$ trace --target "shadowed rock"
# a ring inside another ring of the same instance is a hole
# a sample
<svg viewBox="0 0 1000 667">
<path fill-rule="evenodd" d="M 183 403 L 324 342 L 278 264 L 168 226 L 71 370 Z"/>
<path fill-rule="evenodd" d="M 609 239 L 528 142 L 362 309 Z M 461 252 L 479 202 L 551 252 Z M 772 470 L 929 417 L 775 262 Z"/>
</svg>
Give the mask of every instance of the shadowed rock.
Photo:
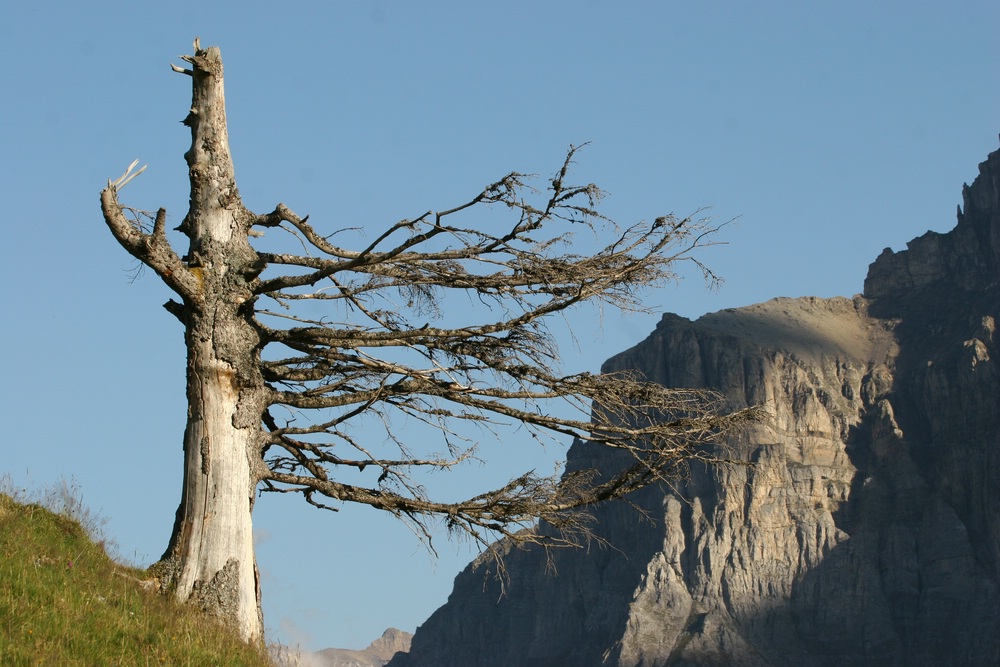
<svg viewBox="0 0 1000 667">
<path fill-rule="evenodd" d="M 753 464 L 695 469 L 673 488 L 646 489 L 633 499 L 649 518 L 618 502 L 598 509 L 599 532 L 613 547 L 557 552 L 549 559 L 539 550 L 513 551 L 507 557 L 509 580 L 503 592 L 487 561 L 473 563 L 457 577 L 450 600 L 417 630 L 410 653 L 392 659 L 392 667 L 471 665 L 479 667 L 729 665 L 1000 665 L 1000 410 L 995 323 L 1000 313 L 1000 150 L 980 166 L 980 177 L 964 190 L 957 228 L 946 234 L 927 233 L 896 254 L 887 248 L 870 268 L 863 297 L 781 299 L 707 315 L 694 321 L 667 314 L 647 340 L 607 361 L 604 370 L 635 369 L 668 386 L 718 388 L 734 407 L 765 404 L 774 417 L 726 444 L 738 458 Z M 611 464 L 598 449 L 577 442 L 568 453 L 568 470 Z"/>
</svg>

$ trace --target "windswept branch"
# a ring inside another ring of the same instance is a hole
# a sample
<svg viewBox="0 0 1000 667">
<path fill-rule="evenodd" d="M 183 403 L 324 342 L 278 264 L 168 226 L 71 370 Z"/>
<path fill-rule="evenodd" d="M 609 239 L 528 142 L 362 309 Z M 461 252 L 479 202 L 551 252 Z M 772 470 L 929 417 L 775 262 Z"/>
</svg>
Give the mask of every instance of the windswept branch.
<svg viewBox="0 0 1000 667">
<path fill-rule="evenodd" d="M 545 325 L 551 316 L 585 303 L 609 305 L 627 311 L 645 309 L 640 292 L 675 279 L 678 262 L 693 260 L 711 281 L 717 279 L 692 254 L 708 244 L 717 228 L 704 219 L 664 216 L 620 229 L 596 210 L 603 193 L 594 185 L 569 185 L 568 176 L 577 148 L 572 148 L 540 201 L 526 176 L 512 172 L 462 204 L 391 225 L 358 252 L 336 246 L 283 204 L 254 222 L 263 227 L 289 226 L 311 252 L 307 255 L 259 252 L 265 265 L 301 269 L 295 275 L 262 275 L 254 291 L 279 303 L 285 312 L 259 310 L 257 326 L 263 341 L 286 352 L 261 364 L 272 391 L 270 403 L 298 413 L 319 411 L 329 416 L 302 424 L 269 425 L 266 491 L 300 493 L 312 504 L 330 509 L 338 502 L 359 502 L 395 513 L 425 531 L 434 516 L 486 545 L 491 535 L 522 541 L 541 541 L 543 533 L 521 530 L 540 518 L 557 528 L 560 544 L 576 544 L 574 535 L 586 537 L 587 511 L 593 504 L 625 496 L 648 484 L 675 476 L 690 461 L 709 457 L 707 443 L 762 416 L 754 409 L 729 413 L 714 395 L 695 390 L 667 389 L 628 373 L 559 375 L 557 347 Z M 582 441 L 617 452 L 618 471 L 578 471 L 560 478 L 542 478 L 529 471 L 497 489 L 461 502 L 433 501 L 412 475 L 421 468 L 445 469 L 473 457 L 477 446 L 457 429 L 465 423 L 494 434 L 511 427 L 536 438 Z M 436 428 L 449 447 L 445 455 L 414 454 L 394 431 L 394 417 L 403 417 Z M 377 453 L 358 440 L 350 424 L 374 420 L 381 424 L 400 456 Z M 507 226 L 463 221 L 480 208 L 498 206 L 514 214 Z M 338 479 L 337 471 L 349 468 L 362 473 L 368 466 L 381 471 L 377 487 L 367 487 Z M 328 305 L 341 315 L 336 321 L 299 316 L 294 306 L 310 300 Z M 572 252 L 579 229 L 607 240 L 595 252 Z M 460 302 L 462 317 L 452 316 Z"/>
<path fill-rule="evenodd" d="M 188 300 L 198 299 L 199 287 L 197 280 L 173 249 L 165 235 L 166 210 L 161 207 L 156 213 L 152 230 L 146 232 L 137 218 L 127 219 L 126 214 L 127 208 L 119 203 L 118 196 L 120 189 L 143 171 L 145 167 L 133 172 L 137 162 L 133 162 L 122 177 L 114 181 L 110 181 L 100 196 L 102 210 L 106 224 L 119 244 L 132 256 L 155 271 L 178 295 Z"/>
<path fill-rule="evenodd" d="M 587 510 L 595 504 L 624 497 L 652 483 L 675 479 L 682 467 L 694 460 L 721 462 L 704 447 L 715 437 L 762 418 L 758 410 L 743 410 L 719 419 L 714 412 L 663 423 L 659 428 L 629 429 L 603 425 L 598 440 L 599 444 L 616 446 L 628 455 L 619 459 L 624 463 L 617 472 L 586 470 L 558 477 L 541 477 L 532 472 L 527 472 L 495 490 L 457 502 L 437 502 L 418 495 L 405 495 L 386 488 L 366 488 L 302 473 L 273 471 L 267 476 L 266 490 L 299 493 L 311 500 L 317 494 L 333 501 L 362 503 L 394 514 L 423 526 L 434 517 L 443 519 L 450 529 L 459 530 L 487 548 L 498 535 L 513 540 L 515 544 L 538 543 L 547 546 L 577 546 L 575 537 L 586 536 Z M 539 518 L 556 529 L 558 537 L 553 541 L 551 534 L 528 530 Z M 618 438 L 627 432 L 648 437 L 631 440 Z M 703 403 L 710 398 L 699 394 L 696 402 Z"/>
</svg>

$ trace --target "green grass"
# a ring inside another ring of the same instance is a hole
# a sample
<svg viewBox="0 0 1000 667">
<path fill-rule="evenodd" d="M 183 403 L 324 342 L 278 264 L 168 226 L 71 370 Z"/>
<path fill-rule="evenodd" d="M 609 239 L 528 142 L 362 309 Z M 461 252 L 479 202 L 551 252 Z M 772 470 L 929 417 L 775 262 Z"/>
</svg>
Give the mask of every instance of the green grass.
<svg viewBox="0 0 1000 667">
<path fill-rule="evenodd" d="M 0 493 L 0 664 L 9 667 L 25 665 L 92 666 L 170 665 L 189 666 L 271 666 L 264 651 L 244 644 L 235 634 L 198 611 L 144 588 L 145 571 L 120 565 L 108 556 L 103 546 L 92 539 L 80 522 L 36 504 L 19 502 L 6 493 Z"/>
</svg>

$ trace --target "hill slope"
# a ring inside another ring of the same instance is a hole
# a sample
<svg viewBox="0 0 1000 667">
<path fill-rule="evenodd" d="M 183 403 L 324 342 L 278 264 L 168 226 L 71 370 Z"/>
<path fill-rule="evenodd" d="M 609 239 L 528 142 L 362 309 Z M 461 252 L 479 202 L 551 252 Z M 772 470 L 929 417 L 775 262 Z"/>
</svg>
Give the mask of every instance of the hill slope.
<svg viewBox="0 0 1000 667">
<path fill-rule="evenodd" d="M 263 667 L 271 665 L 263 653 L 242 643 L 235 634 L 208 620 L 196 609 L 180 606 L 144 587 L 142 571 L 121 566 L 110 559 L 101 545 L 94 542 L 78 522 L 35 504 L 23 504 L 0 492 L 0 664 L 7 666 L 32 665 L 205 665 Z"/>
</svg>

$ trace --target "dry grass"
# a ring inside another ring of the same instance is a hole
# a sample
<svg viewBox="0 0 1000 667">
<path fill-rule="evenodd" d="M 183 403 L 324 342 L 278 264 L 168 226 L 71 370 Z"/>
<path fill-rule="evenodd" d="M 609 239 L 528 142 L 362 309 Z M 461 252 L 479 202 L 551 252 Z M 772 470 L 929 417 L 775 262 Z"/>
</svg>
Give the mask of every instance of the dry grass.
<svg viewBox="0 0 1000 667">
<path fill-rule="evenodd" d="M 144 571 L 119 565 L 108 556 L 103 545 L 94 541 L 80 522 L 35 503 L 20 502 L 6 493 L 0 493 L 0 664 L 7 666 L 32 665 L 182 665 L 271 666 L 264 652 L 243 644 L 235 634 L 206 618 L 199 610 L 180 605 L 143 587 Z M 90 530 L 94 531 L 93 516 L 83 515 L 91 520 Z"/>
</svg>

